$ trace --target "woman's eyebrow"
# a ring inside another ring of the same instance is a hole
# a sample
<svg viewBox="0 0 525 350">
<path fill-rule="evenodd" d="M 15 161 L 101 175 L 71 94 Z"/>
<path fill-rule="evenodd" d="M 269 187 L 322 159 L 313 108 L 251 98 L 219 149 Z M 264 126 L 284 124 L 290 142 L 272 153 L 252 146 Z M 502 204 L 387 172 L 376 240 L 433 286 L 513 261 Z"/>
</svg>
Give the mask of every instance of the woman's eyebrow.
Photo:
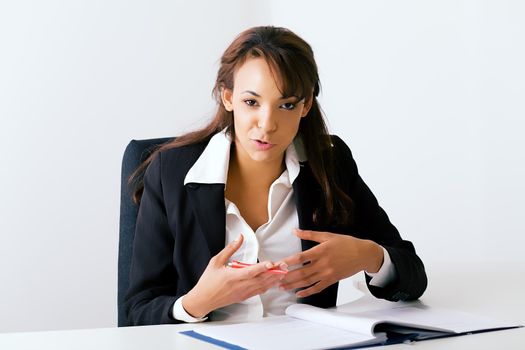
<svg viewBox="0 0 525 350">
<path fill-rule="evenodd" d="M 293 95 L 289 96 L 281 96 L 281 98 L 279 99 L 283 100 L 291 98 L 295 98 L 299 100 L 299 96 Z M 257 93 L 255 92 L 250 90 L 247 90 L 242 92 L 243 93 L 248 93 L 252 95 L 258 97 L 262 97 Z"/>
<path fill-rule="evenodd" d="M 257 97 L 261 97 L 260 95 L 255 92 L 250 90 L 246 90 L 246 91 L 241 92 L 244 93 L 248 93 Z"/>
</svg>

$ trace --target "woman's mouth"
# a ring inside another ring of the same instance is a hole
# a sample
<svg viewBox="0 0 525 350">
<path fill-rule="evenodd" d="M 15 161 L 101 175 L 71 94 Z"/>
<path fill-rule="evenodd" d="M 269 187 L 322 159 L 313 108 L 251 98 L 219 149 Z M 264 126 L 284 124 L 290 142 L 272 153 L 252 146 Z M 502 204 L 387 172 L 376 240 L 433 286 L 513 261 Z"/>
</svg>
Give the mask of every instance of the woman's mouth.
<svg viewBox="0 0 525 350">
<path fill-rule="evenodd" d="M 253 139 L 252 141 L 257 149 L 262 151 L 267 150 L 275 146 L 274 144 L 256 139 Z"/>
</svg>

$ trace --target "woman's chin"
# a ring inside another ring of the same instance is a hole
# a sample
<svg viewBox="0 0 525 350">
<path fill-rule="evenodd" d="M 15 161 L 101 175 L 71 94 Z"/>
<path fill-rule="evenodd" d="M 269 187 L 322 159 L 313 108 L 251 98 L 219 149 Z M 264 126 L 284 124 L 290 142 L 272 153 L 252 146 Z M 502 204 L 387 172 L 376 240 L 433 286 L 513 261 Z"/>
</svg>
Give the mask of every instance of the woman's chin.
<svg viewBox="0 0 525 350">
<path fill-rule="evenodd" d="M 283 155 L 281 154 L 277 154 L 277 152 L 259 151 L 254 151 L 249 154 L 251 159 L 255 162 L 266 163 L 270 163 L 276 161 L 281 160 Z"/>
</svg>

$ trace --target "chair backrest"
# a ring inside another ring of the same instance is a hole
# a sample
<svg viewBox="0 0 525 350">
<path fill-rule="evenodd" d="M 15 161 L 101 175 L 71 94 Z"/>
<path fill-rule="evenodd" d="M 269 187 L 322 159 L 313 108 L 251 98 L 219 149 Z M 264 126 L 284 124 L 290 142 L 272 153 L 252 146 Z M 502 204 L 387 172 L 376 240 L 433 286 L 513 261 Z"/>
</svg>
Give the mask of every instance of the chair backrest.
<svg viewBox="0 0 525 350">
<path fill-rule="evenodd" d="M 129 143 L 124 152 L 122 164 L 121 179 L 120 223 L 119 234 L 118 278 L 118 294 L 117 298 L 118 312 L 118 327 L 128 326 L 128 324 L 123 305 L 124 297 L 129 286 L 129 276 L 132 254 L 136 220 L 138 212 L 138 205 L 133 202 L 131 197 L 132 191 L 128 183 L 128 178 L 157 146 L 173 139 L 174 138 L 157 138 L 159 139 L 133 140 Z"/>
</svg>

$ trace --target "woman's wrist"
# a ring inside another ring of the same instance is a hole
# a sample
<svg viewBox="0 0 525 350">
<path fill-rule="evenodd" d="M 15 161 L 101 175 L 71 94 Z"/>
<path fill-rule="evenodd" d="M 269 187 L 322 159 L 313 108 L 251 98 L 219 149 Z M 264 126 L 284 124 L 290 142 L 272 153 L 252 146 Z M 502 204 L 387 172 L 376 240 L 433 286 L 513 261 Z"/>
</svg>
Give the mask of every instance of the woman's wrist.
<svg viewBox="0 0 525 350">
<path fill-rule="evenodd" d="M 369 273 L 377 273 L 380 269 L 383 263 L 384 258 L 384 254 L 383 249 L 380 245 L 370 240 L 366 240 L 365 243 L 366 247 L 365 252 L 365 265 L 363 270 Z"/>
<path fill-rule="evenodd" d="M 190 315 L 195 318 L 201 318 L 207 315 L 212 309 L 207 308 L 205 304 L 197 297 L 193 291 L 193 290 L 186 294 L 182 300 L 182 305 L 185 311 Z"/>
</svg>

